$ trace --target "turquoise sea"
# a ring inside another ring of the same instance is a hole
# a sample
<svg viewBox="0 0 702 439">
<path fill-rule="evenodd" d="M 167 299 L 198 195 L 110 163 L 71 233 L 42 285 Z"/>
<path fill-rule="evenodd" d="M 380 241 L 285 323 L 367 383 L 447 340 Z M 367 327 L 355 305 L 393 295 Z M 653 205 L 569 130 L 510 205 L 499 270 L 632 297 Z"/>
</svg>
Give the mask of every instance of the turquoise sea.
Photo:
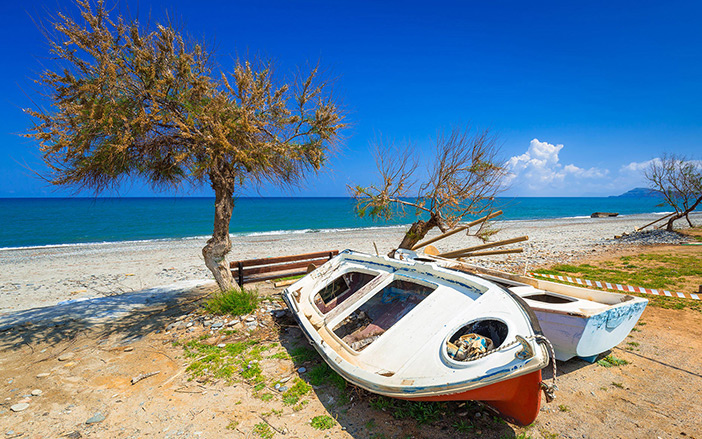
<svg viewBox="0 0 702 439">
<path fill-rule="evenodd" d="M 10 198 L 0 199 L 0 248 L 100 242 L 183 238 L 207 236 L 212 232 L 214 198 Z M 413 211 L 407 211 L 408 215 L 389 221 L 376 221 L 366 218 L 358 218 L 354 213 L 354 200 L 349 198 L 238 198 L 236 202 L 231 227 L 231 234 L 267 234 L 327 232 L 342 229 L 386 226 L 411 223 Z M 577 217 L 585 217 L 596 211 L 618 212 L 622 215 L 664 211 L 656 198 L 524 198 L 498 198 L 498 207 L 505 211 L 500 219 L 527 219 Z"/>
</svg>

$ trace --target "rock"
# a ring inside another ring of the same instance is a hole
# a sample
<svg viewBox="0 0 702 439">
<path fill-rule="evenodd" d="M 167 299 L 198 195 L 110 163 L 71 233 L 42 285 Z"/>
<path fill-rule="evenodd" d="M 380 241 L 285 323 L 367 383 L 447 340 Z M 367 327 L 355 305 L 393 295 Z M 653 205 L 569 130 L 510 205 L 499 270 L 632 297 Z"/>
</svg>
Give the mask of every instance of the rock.
<svg viewBox="0 0 702 439">
<path fill-rule="evenodd" d="M 20 412 L 28 408 L 30 404 L 26 403 L 18 403 L 13 405 L 9 408 L 14 412 Z"/>
<path fill-rule="evenodd" d="M 85 424 L 93 424 L 98 423 L 103 421 L 107 418 L 99 412 L 98 412 L 87 420 L 86 420 Z"/>
<path fill-rule="evenodd" d="M 38 378 L 44 378 L 50 376 L 50 373 L 46 373 L 47 372 L 43 373 L 40 373 L 35 376 Z"/>
<path fill-rule="evenodd" d="M 224 324 L 221 322 L 216 322 L 211 325 L 211 329 L 217 329 L 222 328 Z"/>
<path fill-rule="evenodd" d="M 214 322 L 211 320 L 206 320 L 203 322 L 203 326 L 211 326 Z"/>
<path fill-rule="evenodd" d="M 291 378 L 291 376 L 287 376 L 289 377 L 285 377 L 279 380 L 279 383 L 284 383 L 290 380 Z"/>
<path fill-rule="evenodd" d="M 59 361 L 66 361 L 71 359 L 74 358 L 75 354 L 74 352 L 70 352 L 60 355 L 58 358 Z"/>
<path fill-rule="evenodd" d="M 189 328 L 193 326 L 193 322 L 188 322 L 186 325 L 187 328 Z"/>
<path fill-rule="evenodd" d="M 246 318 L 246 322 L 255 322 L 256 320 L 256 318 L 252 316 L 250 316 Z"/>
<path fill-rule="evenodd" d="M 240 321 L 236 319 L 234 320 L 233 320 L 227 323 L 226 326 L 229 327 L 233 326 L 239 323 Z"/>
<path fill-rule="evenodd" d="M 274 390 L 280 390 L 281 386 L 280 384 L 275 384 L 274 388 L 276 389 Z"/>
<path fill-rule="evenodd" d="M 188 332 L 194 332 L 195 330 L 195 328 L 191 327 L 189 329 L 188 327 Z"/>
<path fill-rule="evenodd" d="M 282 386 L 278 388 L 279 392 L 281 392 L 281 393 L 286 391 L 287 390 L 288 390 L 287 386 Z"/>
<path fill-rule="evenodd" d="M 43 393 L 43 391 L 39 389 L 33 389 L 31 393 L 32 396 L 41 396 Z"/>
<path fill-rule="evenodd" d="M 306 372 L 306 368 L 305 367 L 301 367 L 298 369 L 298 373 L 304 373 Z"/>
<path fill-rule="evenodd" d="M 226 347 L 226 344 L 225 343 L 221 343 L 217 345 L 217 347 L 222 348 Z"/>
<path fill-rule="evenodd" d="M 128 352 L 133 351 L 134 348 L 130 346 L 129 346 L 125 348 L 124 351 L 124 352 Z"/>
</svg>

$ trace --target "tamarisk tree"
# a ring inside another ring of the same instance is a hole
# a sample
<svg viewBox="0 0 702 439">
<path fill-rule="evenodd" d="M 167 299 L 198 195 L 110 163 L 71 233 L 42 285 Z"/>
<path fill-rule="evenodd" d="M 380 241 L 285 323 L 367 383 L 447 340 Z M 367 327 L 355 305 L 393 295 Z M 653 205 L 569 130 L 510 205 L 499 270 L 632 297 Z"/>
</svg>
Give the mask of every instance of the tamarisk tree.
<svg viewBox="0 0 702 439">
<path fill-rule="evenodd" d="M 495 137 L 486 130 L 474 132 L 467 128 L 453 128 L 449 133 L 440 134 L 436 142 L 433 156 L 425 166 L 420 166 L 417 151 L 411 146 L 400 148 L 380 142 L 375 145 L 376 163 L 381 181 L 377 185 L 349 187 L 350 192 L 357 199 L 356 212 L 360 216 L 389 219 L 396 215 L 406 214 L 408 210 L 413 210 L 417 219 L 406 232 L 398 248 L 410 249 L 427 235 L 435 226 L 444 232 L 454 227 L 463 218 L 491 211 L 495 195 L 501 191 L 506 170 L 497 158 L 498 148 Z"/>
<path fill-rule="evenodd" d="M 649 183 L 649 188 L 663 197 L 664 202 L 661 206 L 667 205 L 673 208 L 674 212 L 667 221 L 667 230 L 673 230 L 673 225 L 675 221 L 682 218 L 686 219 L 690 227 L 694 226 L 689 218 L 689 213 L 695 210 L 702 202 L 702 163 L 689 160 L 683 157 L 675 155 L 664 155 L 659 159 L 655 159 L 651 161 L 644 174 Z"/>
<path fill-rule="evenodd" d="M 119 187 L 127 177 L 147 181 L 156 189 L 168 189 L 187 184 L 196 185 L 209 184 L 215 193 L 213 234 L 202 251 L 206 264 L 223 290 L 233 287 L 233 279 L 226 258 L 232 246 L 229 233 L 235 195 L 243 186 L 266 181 L 285 186 L 299 183 L 311 172 L 319 170 L 338 139 L 339 131 L 344 127 L 343 116 L 331 93 L 330 84 L 320 79 L 316 67 L 285 84 L 276 82 L 270 63 L 253 64 L 247 61 L 236 60 L 231 74 L 213 70 L 213 53 L 199 45 L 188 41 L 171 25 L 143 25 L 136 20 L 113 17 L 102 1 L 77 0 L 79 18 L 60 13 L 45 28 L 53 64 L 41 73 L 36 81 L 48 107 L 25 110 L 33 117 L 34 125 L 26 136 L 37 140 L 48 171 L 39 174 L 53 185 L 98 192 Z"/>
</svg>

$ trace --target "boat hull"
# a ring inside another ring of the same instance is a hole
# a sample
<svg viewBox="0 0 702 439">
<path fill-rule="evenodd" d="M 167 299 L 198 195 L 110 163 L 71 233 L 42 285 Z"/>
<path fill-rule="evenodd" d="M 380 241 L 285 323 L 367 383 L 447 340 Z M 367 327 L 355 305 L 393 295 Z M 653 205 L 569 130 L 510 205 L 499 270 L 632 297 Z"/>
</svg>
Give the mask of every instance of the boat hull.
<svg viewBox="0 0 702 439">
<path fill-rule="evenodd" d="M 599 354 L 608 351 L 623 341 L 635 326 L 644 311 L 646 303 L 636 303 L 619 305 L 611 309 L 589 316 L 570 315 L 557 313 L 547 309 L 539 309 L 532 305 L 545 336 L 550 340 L 554 347 L 557 361 L 566 361 L 576 356 L 592 363 Z"/>
<path fill-rule="evenodd" d="M 400 398 L 405 400 L 434 402 L 445 401 L 462 401 L 469 400 L 482 401 L 493 407 L 505 416 L 512 419 L 521 425 L 529 425 L 535 420 L 539 413 L 541 405 L 541 397 L 540 384 L 542 380 L 541 370 L 479 388 L 459 393 L 409 398 Z"/>
</svg>

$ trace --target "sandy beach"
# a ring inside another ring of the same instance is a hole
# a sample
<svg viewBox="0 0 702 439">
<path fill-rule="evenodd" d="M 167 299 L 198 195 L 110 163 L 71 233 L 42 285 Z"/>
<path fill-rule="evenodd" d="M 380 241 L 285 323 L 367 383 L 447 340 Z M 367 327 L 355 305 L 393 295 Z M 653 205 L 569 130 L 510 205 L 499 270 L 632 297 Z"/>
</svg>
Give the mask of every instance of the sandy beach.
<svg viewBox="0 0 702 439">
<path fill-rule="evenodd" d="M 204 264 L 201 251 L 206 239 L 189 239 L 123 242 L 0 250 L 0 314 L 31 308 L 53 305 L 65 300 L 106 296 L 172 284 L 180 281 L 205 280 L 212 278 Z M 614 239 L 615 235 L 628 233 L 660 216 L 644 214 L 607 218 L 573 218 L 540 220 L 500 221 L 493 224 L 500 230 L 494 237 L 494 241 L 525 235 L 529 236 L 529 241 L 509 247 L 524 247 L 524 254 L 486 257 L 474 262 L 485 265 L 499 264 L 502 268 L 518 272 L 538 266 L 577 259 L 606 251 L 613 246 L 631 245 L 637 243 L 677 243 L 681 239 L 673 234 L 658 233 L 653 237 L 643 234 L 636 234 L 634 239 Z M 233 237 L 233 248 L 228 260 L 268 257 L 347 248 L 371 253 L 375 252 L 374 243 L 381 253 L 387 253 L 401 240 L 405 226 L 307 233 L 265 234 Z M 441 251 L 448 251 L 480 243 L 476 238 L 459 233 L 435 244 Z M 696 225 L 702 224 L 702 214 L 690 215 Z"/>
</svg>

